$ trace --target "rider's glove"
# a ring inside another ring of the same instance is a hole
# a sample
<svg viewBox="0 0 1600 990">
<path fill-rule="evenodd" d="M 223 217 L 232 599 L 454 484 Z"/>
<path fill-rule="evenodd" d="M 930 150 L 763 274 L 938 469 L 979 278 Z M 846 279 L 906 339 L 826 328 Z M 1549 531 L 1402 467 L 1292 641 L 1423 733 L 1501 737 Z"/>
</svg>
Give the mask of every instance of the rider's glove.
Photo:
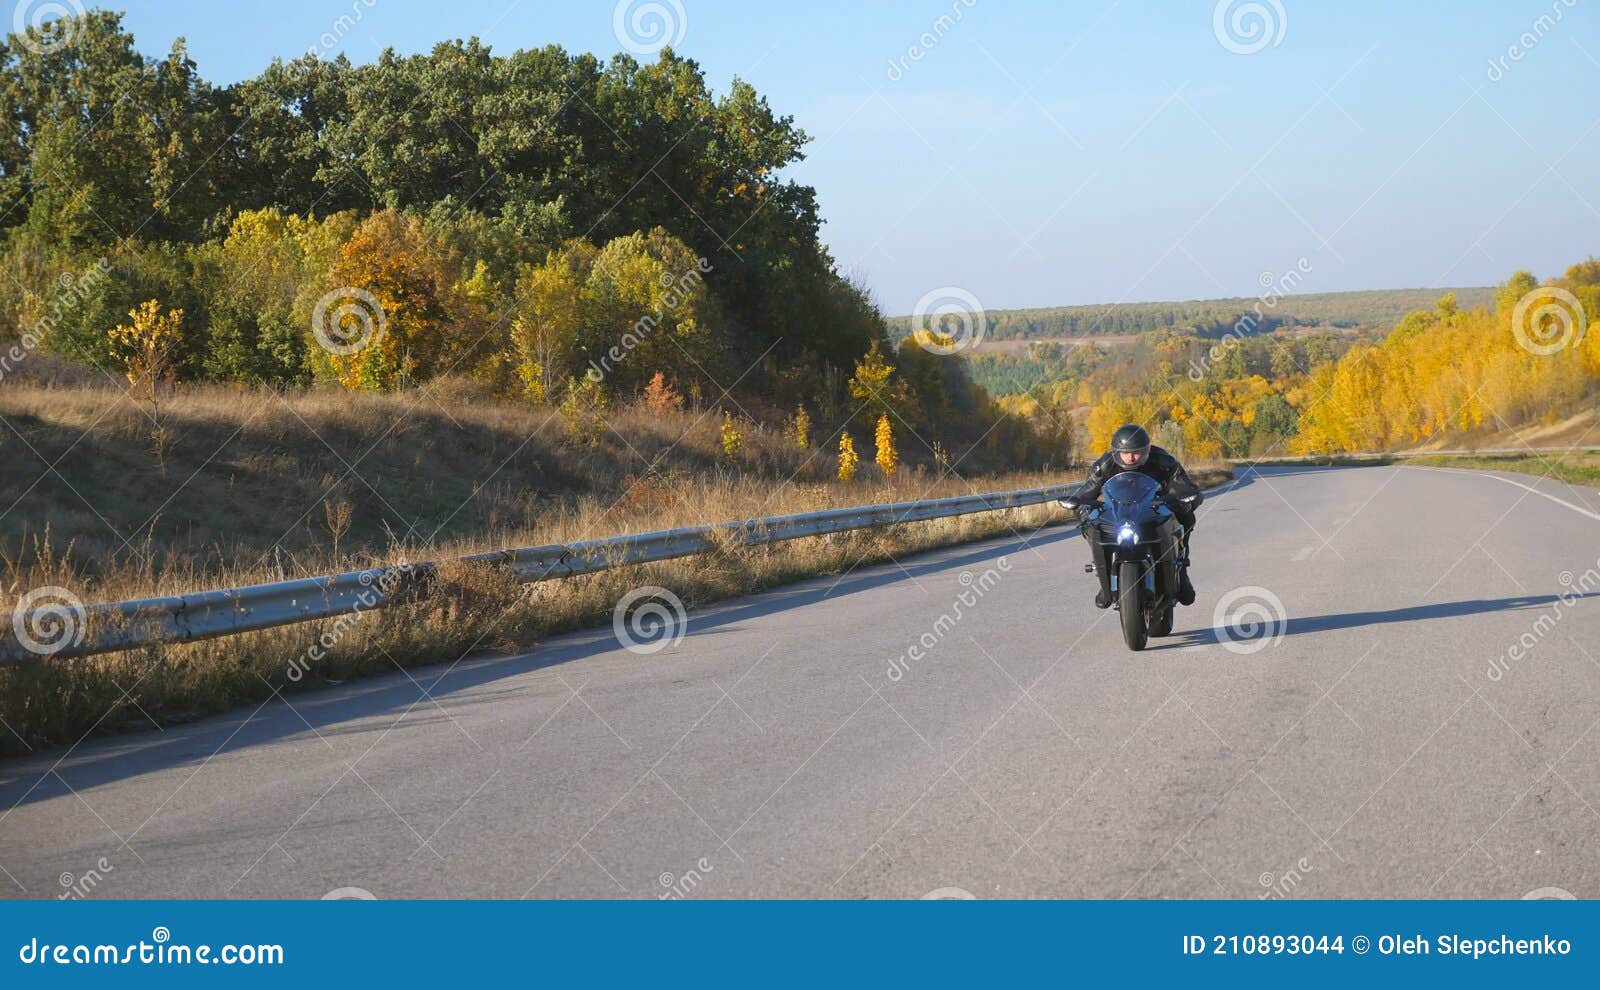
<svg viewBox="0 0 1600 990">
<path fill-rule="evenodd" d="M 1195 526 L 1196 518 L 1195 514 L 1191 507 L 1180 498 L 1169 496 L 1165 501 L 1175 517 L 1186 529 L 1192 530 Z"/>
</svg>

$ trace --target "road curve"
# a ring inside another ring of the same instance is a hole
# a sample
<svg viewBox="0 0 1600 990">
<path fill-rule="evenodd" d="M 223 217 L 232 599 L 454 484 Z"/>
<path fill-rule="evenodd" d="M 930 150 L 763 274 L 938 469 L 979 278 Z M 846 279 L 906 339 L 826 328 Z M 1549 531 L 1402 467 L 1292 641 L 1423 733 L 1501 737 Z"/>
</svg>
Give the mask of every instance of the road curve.
<svg viewBox="0 0 1600 990">
<path fill-rule="evenodd" d="M 0 887 L 11 897 L 75 896 L 92 873 L 91 898 L 317 897 L 350 887 L 381 897 L 1117 897 L 1520 897 L 1536 889 L 1600 897 L 1600 524 L 1600 492 L 1518 476 L 1385 466 L 1259 469 L 1207 503 L 1194 542 L 1198 605 L 1178 612 L 1176 634 L 1135 655 L 1123 648 L 1113 613 L 1096 612 L 1076 531 L 1057 528 L 816 580 L 691 612 L 683 640 L 651 656 L 625 652 L 609 629 L 555 638 L 525 657 L 479 658 L 364 681 L 158 732 L 127 735 L 0 765 Z M 1263 637 L 1242 641 L 1241 621 L 1264 616 Z"/>
</svg>

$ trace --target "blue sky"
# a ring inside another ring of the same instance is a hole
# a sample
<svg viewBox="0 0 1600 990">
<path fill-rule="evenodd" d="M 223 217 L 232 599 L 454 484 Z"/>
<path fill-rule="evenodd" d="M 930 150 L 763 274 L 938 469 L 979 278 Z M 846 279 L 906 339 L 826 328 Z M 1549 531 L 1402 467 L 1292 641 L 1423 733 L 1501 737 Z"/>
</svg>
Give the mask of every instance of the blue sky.
<svg viewBox="0 0 1600 990">
<path fill-rule="evenodd" d="M 1517 0 L 1407 3 L 1238 0 L 1211 1 L 817 0 L 803 4 L 689 0 L 622 0 L 625 6 L 665 9 L 678 52 L 699 62 L 719 92 L 735 75 L 748 80 L 815 138 L 792 177 L 817 187 L 825 219 L 824 237 L 843 268 L 863 277 L 889 312 L 904 313 L 931 290 L 958 285 L 989 308 L 1257 294 L 1264 278 L 1306 263 L 1302 291 L 1495 283 L 1519 267 L 1546 276 L 1600 250 L 1600 0 Z M 141 49 L 158 54 L 181 34 L 206 78 L 226 84 L 315 45 L 342 14 L 361 13 L 337 46 L 358 62 L 372 59 L 385 47 L 417 52 L 444 38 L 478 35 L 500 52 L 552 43 L 607 55 L 622 49 L 614 24 L 617 2 L 350 0 L 287 0 L 237 7 L 204 0 L 124 3 Z"/>
</svg>

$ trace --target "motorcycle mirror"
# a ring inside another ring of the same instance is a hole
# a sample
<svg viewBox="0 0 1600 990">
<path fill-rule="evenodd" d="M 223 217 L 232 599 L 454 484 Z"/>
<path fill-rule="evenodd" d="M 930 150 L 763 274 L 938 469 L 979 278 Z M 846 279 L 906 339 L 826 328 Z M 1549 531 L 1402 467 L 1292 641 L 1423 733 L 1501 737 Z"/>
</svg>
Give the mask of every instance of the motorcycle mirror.
<svg viewBox="0 0 1600 990">
<path fill-rule="evenodd" d="M 1069 510 L 1076 511 L 1080 506 L 1080 504 L 1075 496 L 1068 496 L 1057 499 L 1058 504 L 1064 508 Z"/>
</svg>

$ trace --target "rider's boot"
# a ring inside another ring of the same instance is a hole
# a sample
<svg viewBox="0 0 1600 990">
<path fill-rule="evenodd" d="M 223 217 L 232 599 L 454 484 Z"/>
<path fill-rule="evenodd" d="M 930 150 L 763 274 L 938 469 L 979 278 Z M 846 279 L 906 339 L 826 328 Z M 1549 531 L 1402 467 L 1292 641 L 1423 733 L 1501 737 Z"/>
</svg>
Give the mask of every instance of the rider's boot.
<svg viewBox="0 0 1600 990">
<path fill-rule="evenodd" d="M 1189 577 L 1188 568 L 1184 567 L 1180 572 L 1179 586 L 1177 598 L 1180 604 L 1186 606 L 1193 605 L 1196 599 L 1196 591 Z"/>
<path fill-rule="evenodd" d="M 1109 609 L 1113 603 L 1113 596 L 1108 566 L 1097 559 L 1094 566 L 1100 587 L 1096 595 L 1095 602 L 1096 607 L 1100 609 Z"/>
</svg>

